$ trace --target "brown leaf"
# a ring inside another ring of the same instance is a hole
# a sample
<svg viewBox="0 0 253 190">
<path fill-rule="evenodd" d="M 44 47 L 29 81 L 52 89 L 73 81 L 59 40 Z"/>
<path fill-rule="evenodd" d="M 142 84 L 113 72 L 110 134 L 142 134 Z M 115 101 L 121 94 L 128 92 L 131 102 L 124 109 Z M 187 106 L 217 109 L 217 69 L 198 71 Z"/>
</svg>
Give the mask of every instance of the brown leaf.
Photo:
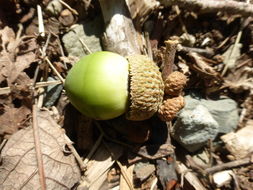
<svg viewBox="0 0 253 190">
<path fill-rule="evenodd" d="M 13 65 L 9 73 L 9 75 L 7 79 L 9 85 L 13 83 L 18 77 L 22 72 L 24 69 L 28 68 L 31 63 L 35 60 L 35 54 L 32 52 L 28 52 L 30 53 L 27 53 L 23 55 L 17 57 L 15 63 L 13 63 Z"/>
<path fill-rule="evenodd" d="M 12 50 L 14 45 L 13 43 L 15 40 L 15 34 L 13 30 L 7 26 L 1 30 L 0 31 L 1 43 L 2 43 L 1 45 L 3 49 L 8 50 Z"/>
<path fill-rule="evenodd" d="M 2 42 L 1 47 L 2 45 L 2 50 L 0 53 L 0 83 L 7 79 L 8 85 L 9 86 L 13 83 L 14 83 L 17 78 L 24 70 L 25 69 L 29 67 L 31 63 L 35 61 L 35 57 L 36 57 L 35 53 L 36 47 L 36 42 L 34 38 L 31 39 L 27 38 L 29 40 L 25 41 L 25 37 L 16 39 L 14 31 L 10 28 L 6 27 L 2 30 L 0 30 L 0 41 Z"/>
<path fill-rule="evenodd" d="M 214 70 L 214 68 L 209 65 L 208 64 L 205 59 L 205 58 L 194 52 L 189 52 L 188 54 L 191 59 L 192 59 L 193 63 L 193 65 L 190 65 L 190 67 L 201 75 L 205 77 L 219 78 L 217 77 L 219 77 L 219 73 L 218 72 Z"/>
<path fill-rule="evenodd" d="M 39 126 L 40 144 L 42 152 L 47 189 L 69 189 L 80 180 L 80 171 L 73 154 L 65 154 L 63 150 L 64 146 L 69 142 L 66 138 L 64 130 L 61 129 L 51 117 L 47 111 L 38 111 L 37 117 Z M 0 189 L 40 189 L 40 186 L 36 156 L 33 132 L 32 126 L 27 128 L 20 130 L 11 137 L 3 149 L 1 154 L 2 160 L 2 164 L 0 167 Z"/>
<path fill-rule="evenodd" d="M 19 108 L 10 107 L 8 106 L 4 106 L 3 109 L 4 114 L 0 115 L 0 124 L 1 122 L 0 129 L 0 136 L 2 136 L 6 138 L 14 133 L 19 129 L 22 128 L 23 124 L 27 118 L 27 117 L 30 113 L 30 111 L 27 107 L 23 106 Z"/>
</svg>

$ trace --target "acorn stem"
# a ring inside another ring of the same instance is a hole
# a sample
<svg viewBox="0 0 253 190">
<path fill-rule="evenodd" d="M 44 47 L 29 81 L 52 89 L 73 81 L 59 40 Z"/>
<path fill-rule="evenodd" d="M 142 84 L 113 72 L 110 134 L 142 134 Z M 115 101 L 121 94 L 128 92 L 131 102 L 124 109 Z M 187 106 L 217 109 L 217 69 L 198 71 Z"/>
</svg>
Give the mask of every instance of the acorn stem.
<svg viewBox="0 0 253 190">
<path fill-rule="evenodd" d="M 176 40 L 167 40 L 166 42 L 165 40 L 166 50 L 165 55 L 165 59 L 164 66 L 162 72 L 162 77 L 163 81 L 165 81 L 169 75 L 173 72 L 173 67 L 174 61 L 176 50 L 178 43 L 178 41 Z"/>
</svg>

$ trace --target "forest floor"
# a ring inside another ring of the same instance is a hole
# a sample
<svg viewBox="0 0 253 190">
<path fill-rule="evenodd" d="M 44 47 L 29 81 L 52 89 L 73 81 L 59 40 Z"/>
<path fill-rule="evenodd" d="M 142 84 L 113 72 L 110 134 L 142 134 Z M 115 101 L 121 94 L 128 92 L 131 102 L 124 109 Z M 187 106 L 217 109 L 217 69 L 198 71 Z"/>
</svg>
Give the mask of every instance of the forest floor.
<svg viewBox="0 0 253 190">
<path fill-rule="evenodd" d="M 109 1 L 101 0 L 39 0 L 0 0 L 0 159 L 0 189 L 124 189 L 166 189 L 203 190 L 201 189 L 248 190 L 253 189 L 253 142 L 253 5 L 251 1 L 220 0 L 144 0 L 140 1 L 128 0 Z M 173 71 L 178 70 L 187 77 L 187 83 L 181 95 L 187 96 L 193 92 L 206 101 L 218 102 L 224 97 L 236 103 L 236 119 L 228 116 L 230 111 L 221 116 L 225 120 L 234 124 L 235 128 L 216 134 L 214 138 L 205 140 L 205 145 L 195 151 L 191 151 L 170 134 L 177 121 L 177 116 L 170 122 L 162 122 L 156 115 L 147 121 L 131 122 L 121 118 L 115 121 L 95 121 L 80 114 L 69 102 L 63 86 L 67 73 L 79 58 L 92 52 L 103 50 L 113 51 L 126 56 L 132 52 L 147 55 L 155 61 L 162 71 L 168 67 Z"/>
</svg>

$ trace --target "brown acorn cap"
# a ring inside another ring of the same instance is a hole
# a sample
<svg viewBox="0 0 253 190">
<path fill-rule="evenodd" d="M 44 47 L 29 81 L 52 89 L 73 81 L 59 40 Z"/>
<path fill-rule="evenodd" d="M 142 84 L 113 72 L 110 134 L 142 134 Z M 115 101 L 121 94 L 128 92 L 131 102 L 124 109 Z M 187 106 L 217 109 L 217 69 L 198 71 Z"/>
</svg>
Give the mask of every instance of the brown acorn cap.
<svg viewBox="0 0 253 190">
<path fill-rule="evenodd" d="M 161 120 L 166 121 L 171 121 L 184 106 L 185 104 L 184 98 L 183 96 L 179 96 L 177 97 L 169 98 L 164 100 L 162 104 L 159 106 L 158 115 L 161 119 Z"/>
<path fill-rule="evenodd" d="M 183 89 L 186 84 L 187 80 L 186 76 L 182 73 L 177 71 L 175 71 L 171 73 L 165 81 L 164 83 L 165 87 L 164 91 L 166 95 L 176 96 L 180 95 Z"/>
<path fill-rule="evenodd" d="M 129 109 L 126 114 L 126 118 L 130 120 L 138 121 L 147 119 L 154 115 L 157 111 L 159 106 L 162 102 L 164 93 L 164 86 L 161 74 L 157 65 L 151 60 L 147 56 L 141 55 L 134 55 L 126 57 L 129 63 L 129 74 L 130 84 L 129 88 L 130 92 L 130 102 Z"/>
</svg>

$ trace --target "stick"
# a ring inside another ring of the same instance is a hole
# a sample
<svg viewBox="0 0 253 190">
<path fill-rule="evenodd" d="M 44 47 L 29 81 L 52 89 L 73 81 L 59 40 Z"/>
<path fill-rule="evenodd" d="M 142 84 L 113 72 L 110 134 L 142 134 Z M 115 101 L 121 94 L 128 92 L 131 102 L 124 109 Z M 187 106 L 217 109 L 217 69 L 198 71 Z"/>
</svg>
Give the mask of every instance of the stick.
<svg viewBox="0 0 253 190">
<path fill-rule="evenodd" d="M 181 8 L 190 10 L 191 11 L 198 11 L 206 13 L 210 13 L 213 12 L 213 13 L 221 11 L 222 12 L 226 12 L 232 14 L 240 14 L 245 17 L 252 16 L 253 14 L 253 5 L 248 3 L 235 1 L 227 0 L 159 0 L 163 5 L 168 6 L 177 5 Z"/>
<path fill-rule="evenodd" d="M 175 54 L 177 49 L 178 41 L 166 40 L 168 41 L 165 41 L 166 48 L 165 61 L 164 66 L 162 72 L 162 77 L 164 81 L 166 80 L 168 76 L 172 73 L 173 69 L 174 60 L 175 58 Z"/>
<path fill-rule="evenodd" d="M 72 142 L 67 135 L 65 135 L 65 139 L 68 141 L 67 146 L 70 150 L 71 152 L 74 156 L 78 163 L 81 170 L 82 171 L 83 171 L 87 168 L 86 167 L 84 164 L 82 159 L 74 147 L 72 143 Z"/>
<path fill-rule="evenodd" d="M 45 59 L 51 68 L 60 80 L 61 80 L 62 84 L 66 83 L 65 82 L 65 79 L 64 79 L 53 65 L 49 59 L 47 58 L 49 57 L 45 57 Z M 43 55 L 43 51 L 40 49 L 39 49 L 42 55 Z"/>
<path fill-rule="evenodd" d="M 134 25 L 128 11 L 125 0 L 99 0 L 100 5 L 104 19 L 104 23 L 106 23 L 106 27 L 103 40 L 103 44 L 106 50 L 118 53 L 123 56 L 127 56 L 135 54 L 140 54 L 141 52 L 140 46 L 142 48 L 140 37 L 138 33 L 135 29 Z"/>
<path fill-rule="evenodd" d="M 48 58 L 47 56 L 45 59 L 51 68 L 55 73 L 60 80 L 61 80 L 62 84 L 66 83 L 65 82 L 65 80 L 56 69 Z"/>
<path fill-rule="evenodd" d="M 182 182 L 181 186 L 183 187 L 183 180 L 184 178 L 193 186 L 195 190 L 207 190 L 202 184 L 193 172 L 191 172 L 183 163 L 179 163 L 178 161 L 176 168 L 176 170 L 177 170 L 179 174 L 181 174 L 182 179 L 181 182 Z"/>
<path fill-rule="evenodd" d="M 42 10 L 40 5 L 37 5 L 37 13 L 38 17 L 39 29 L 39 36 L 40 34 L 43 38 L 45 35 L 45 33 L 43 21 Z"/>
<path fill-rule="evenodd" d="M 39 179 L 41 187 L 42 190 L 46 190 L 46 186 L 45 175 L 43 161 L 41 148 L 39 134 L 39 128 L 37 118 L 37 108 L 36 104 L 34 104 L 32 109 L 33 119 L 33 131 L 35 147 L 37 162 L 39 177 Z"/>
<path fill-rule="evenodd" d="M 228 162 L 229 163 L 220 164 L 216 166 L 209 168 L 205 169 L 204 171 L 207 173 L 213 173 L 223 170 L 227 169 L 241 166 L 251 164 L 252 162 L 251 158 L 246 158 L 242 159 L 234 161 Z"/>
<path fill-rule="evenodd" d="M 61 84 L 62 82 L 58 80 L 56 81 L 51 81 L 43 82 L 39 82 L 35 83 L 35 88 L 46 87 L 50 85 L 54 85 Z M 11 88 L 9 87 L 3 87 L 5 88 L 0 88 L 0 95 L 7 94 L 11 93 Z M 33 84 L 28 84 L 28 87 L 33 87 Z M 21 85 L 17 85 L 16 88 L 21 88 Z"/>
<path fill-rule="evenodd" d="M 87 156 L 83 162 L 83 163 L 86 168 L 87 164 L 95 152 L 98 148 L 101 143 L 101 142 L 103 138 L 103 134 L 101 134 L 90 151 Z"/>
</svg>

